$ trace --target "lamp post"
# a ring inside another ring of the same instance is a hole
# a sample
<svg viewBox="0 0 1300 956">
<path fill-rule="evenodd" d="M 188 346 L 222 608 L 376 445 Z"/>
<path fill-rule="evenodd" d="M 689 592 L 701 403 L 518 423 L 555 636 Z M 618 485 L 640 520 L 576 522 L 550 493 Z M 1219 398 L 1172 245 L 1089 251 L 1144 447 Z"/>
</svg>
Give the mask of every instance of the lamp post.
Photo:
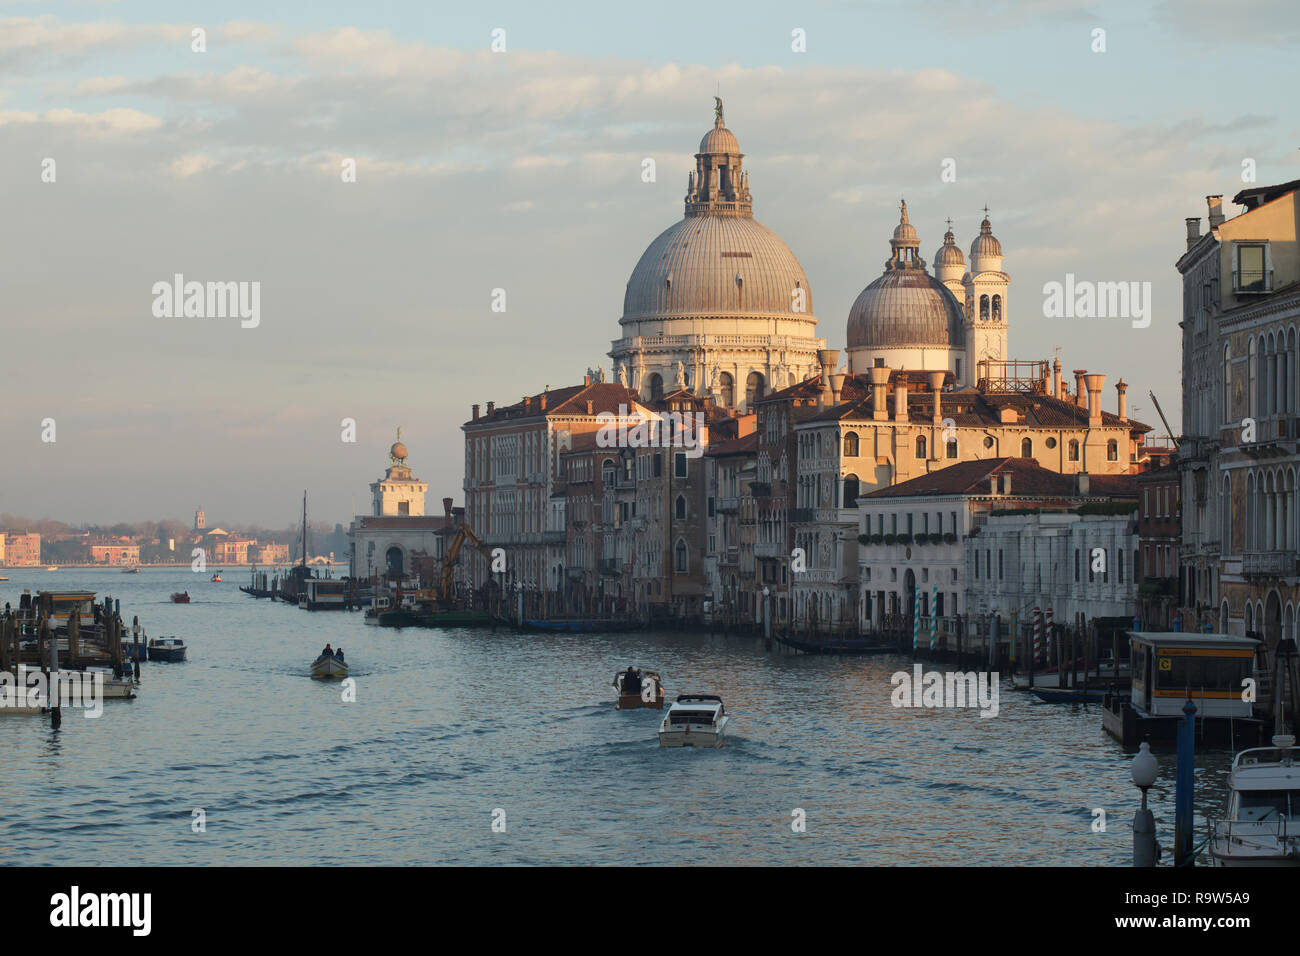
<svg viewBox="0 0 1300 956">
<path fill-rule="evenodd" d="M 1155 867 L 1161 851 L 1156 841 L 1154 818 L 1147 806 L 1147 791 L 1155 782 L 1158 771 L 1158 762 L 1150 750 L 1149 743 L 1143 741 L 1131 767 L 1131 778 L 1142 794 L 1141 805 L 1134 818 L 1133 829 L 1134 840 L 1133 863 L 1134 867 Z"/>
</svg>

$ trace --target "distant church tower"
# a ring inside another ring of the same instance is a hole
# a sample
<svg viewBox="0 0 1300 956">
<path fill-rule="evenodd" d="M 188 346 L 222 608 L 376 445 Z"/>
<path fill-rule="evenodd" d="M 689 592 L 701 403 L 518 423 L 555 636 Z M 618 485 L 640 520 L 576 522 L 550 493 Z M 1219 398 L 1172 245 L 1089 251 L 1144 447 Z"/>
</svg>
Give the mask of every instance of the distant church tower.
<svg viewBox="0 0 1300 956">
<path fill-rule="evenodd" d="M 1008 316 L 1007 293 L 1010 278 L 1002 269 L 1002 247 L 992 232 L 987 207 L 980 231 L 970 247 L 970 269 L 962 279 L 966 317 L 965 340 L 968 353 L 967 361 L 972 384 L 978 380 L 981 373 L 979 363 L 985 360 L 1002 361 L 1007 359 Z"/>
<path fill-rule="evenodd" d="M 194 526 L 194 530 L 201 531 L 205 529 L 206 525 L 205 514 L 201 508 L 195 511 Z"/>
<path fill-rule="evenodd" d="M 396 441 L 390 448 L 390 464 L 383 478 L 371 484 L 372 500 L 372 515 L 377 516 L 423 516 L 425 500 L 428 484 L 414 477 L 406 462 L 408 450 L 401 440 L 399 427 Z"/>
</svg>

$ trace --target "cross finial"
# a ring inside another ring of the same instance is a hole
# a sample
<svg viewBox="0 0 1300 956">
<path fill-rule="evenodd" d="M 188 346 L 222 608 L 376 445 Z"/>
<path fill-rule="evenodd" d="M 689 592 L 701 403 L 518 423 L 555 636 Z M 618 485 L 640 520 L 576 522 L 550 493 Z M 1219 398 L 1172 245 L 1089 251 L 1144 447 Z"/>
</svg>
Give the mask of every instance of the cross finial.
<svg viewBox="0 0 1300 956">
<path fill-rule="evenodd" d="M 952 222 L 952 221 L 951 217 L 948 217 L 946 221 L 948 227 L 948 231 L 951 232 Z"/>
<path fill-rule="evenodd" d="M 989 208 L 987 204 L 986 204 L 983 211 L 984 211 L 984 215 L 987 220 L 989 213 Z"/>
</svg>

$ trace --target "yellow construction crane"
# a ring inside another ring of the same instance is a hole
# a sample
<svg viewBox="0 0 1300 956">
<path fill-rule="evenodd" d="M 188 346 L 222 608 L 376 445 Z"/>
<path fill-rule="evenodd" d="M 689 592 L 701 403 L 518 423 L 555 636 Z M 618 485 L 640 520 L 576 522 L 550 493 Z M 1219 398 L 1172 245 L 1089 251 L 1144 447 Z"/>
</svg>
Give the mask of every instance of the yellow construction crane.
<svg viewBox="0 0 1300 956">
<path fill-rule="evenodd" d="M 436 599 L 445 606 L 454 601 L 454 570 L 459 558 L 460 553 L 467 540 L 491 562 L 492 558 L 492 550 L 486 546 L 469 525 L 461 524 L 445 554 L 435 594 Z"/>
</svg>

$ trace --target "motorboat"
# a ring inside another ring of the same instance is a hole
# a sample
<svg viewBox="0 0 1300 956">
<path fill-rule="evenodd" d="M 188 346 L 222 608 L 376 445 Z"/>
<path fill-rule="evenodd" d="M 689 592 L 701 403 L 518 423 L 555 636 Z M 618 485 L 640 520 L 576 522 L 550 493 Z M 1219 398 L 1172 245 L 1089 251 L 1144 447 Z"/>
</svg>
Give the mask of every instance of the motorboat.
<svg viewBox="0 0 1300 956">
<path fill-rule="evenodd" d="M 1235 755 L 1229 779 L 1229 797 L 1225 818 L 1210 820 L 1209 850 L 1215 867 L 1300 866 L 1300 747 L 1296 747 L 1294 735 L 1280 734 L 1272 738 L 1273 746 L 1247 749 Z"/>
<path fill-rule="evenodd" d="M 46 569 L 48 571 L 55 571 L 59 570 L 59 566 L 47 566 Z"/>
<path fill-rule="evenodd" d="M 140 566 L 129 566 L 123 568 L 122 571 L 123 574 L 140 574 Z"/>
<path fill-rule="evenodd" d="M 730 718 L 726 715 L 722 699 L 716 695 L 698 694 L 684 694 L 678 696 L 665 715 L 658 731 L 660 747 L 720 747 Z"/>
<path fill-rule="evenodd" d="M 334 654 L 323 654 L 312 664 L 311 671 L 312 678 L 325 680 L 346 678 L 348 674 L 348 666 L 346 662 Z"/>
<path fill-rule="evenodd" d="M 173 603 L 182 603 L 186 604 L 190 603 L 190 597 L 187 592 L 173 592 L 170 598 Z"/>
<path fill-rule="evenodd" d="M 185 660 L 187 649 L 185 642 L 181 638 L 171 637 L 151 638 L 148 644 L 147 657 L 150 662 L 181 662 Z"/>
<path fill-rule="evenodd" d="M 612 683 L 618 693 L 616 708 L 620 710 L 642 708 L 663 709 L 665 692 L 657 671 L 639 670 L 640 687 L 629 688 L 627 684 L 627 670 L 617 672 Z M 653 693 L 648 689 L 653 685 Z"/>
<path fill-rule="evenodd" d="M 218 583 L 222 582 L 222 578 L 218 572 L 211 577 L 210 581 L 213 583 Z"/>
</svg>

